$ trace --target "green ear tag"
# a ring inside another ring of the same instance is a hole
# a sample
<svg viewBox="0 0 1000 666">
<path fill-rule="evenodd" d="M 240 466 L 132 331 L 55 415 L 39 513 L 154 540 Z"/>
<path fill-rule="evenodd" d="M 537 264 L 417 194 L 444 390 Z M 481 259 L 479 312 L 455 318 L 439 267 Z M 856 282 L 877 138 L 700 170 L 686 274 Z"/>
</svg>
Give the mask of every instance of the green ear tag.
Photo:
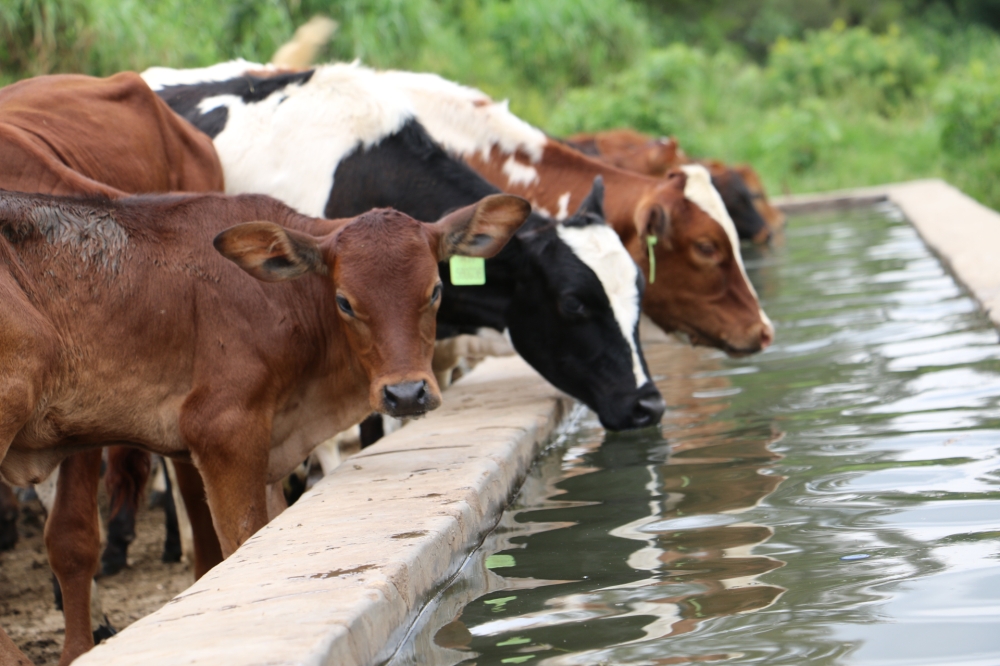
<svg viewBox="0 0 1000 666">
<path fill-rule="evenodd" d="M 657 236 L 653 235 L 649 235 L 646 237 L 650 270 L 649 283 L 653 283 L 655 280 L 656 267 L 655 262 L 655 255 L 654 248 L 657 242 Z"/>
<path fill-rule="evenodd" d="M 482 285 L 486 284 L 485 262 L 484 258 L 457 256 L 450 257 L 449 266 L 451 283 L 456 286 L 469 286 Z"/>
</svg>

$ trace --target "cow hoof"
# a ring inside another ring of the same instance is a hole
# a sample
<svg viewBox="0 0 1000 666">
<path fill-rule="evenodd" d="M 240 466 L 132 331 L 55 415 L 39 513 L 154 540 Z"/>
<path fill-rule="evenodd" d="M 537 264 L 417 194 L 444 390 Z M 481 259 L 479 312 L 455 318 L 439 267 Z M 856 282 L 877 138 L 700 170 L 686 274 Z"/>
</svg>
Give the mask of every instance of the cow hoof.
<svg viewBox="0 0 1000 666">
<path fill-rule="evenodd" d="M 160 508 L 162 509 L 166 507 L 168 500 L 168 493 L 161 491 L 155 490 L 150 492 L 148 504 L 148 509 Z"/>
<path fill-rule="evenodd" d="M 170 548 L 165 545 L 161 557 L 161 561 L 164 563 L 175 563 L 181 561 L 182 553 L 181 548 Z"/>
<path fill-rule="evenodd" d="M 10 522 L 12 523 L 3 524 L 0 528 L 0 552 L 2 552 L 13 549 L 16 545 L 18 541 L 18 535 L 16 522 Z"/>
<path fill-rule="evenodd" d="M 113 576 L 118 573 L 127 566 L 127 550 L 115 548 L 110 544 L 106 548 L 101 557 L 101 567 L 97 577 Z"/>
<path fill-rule="evenodd" d="M 104 640 L 118 634 L 117 630 L 111 625 L 108 617 L 104 614 L 104 622 L 93 631 L 94 644 L 96 645 L 100 643 Z"/>
</svg>

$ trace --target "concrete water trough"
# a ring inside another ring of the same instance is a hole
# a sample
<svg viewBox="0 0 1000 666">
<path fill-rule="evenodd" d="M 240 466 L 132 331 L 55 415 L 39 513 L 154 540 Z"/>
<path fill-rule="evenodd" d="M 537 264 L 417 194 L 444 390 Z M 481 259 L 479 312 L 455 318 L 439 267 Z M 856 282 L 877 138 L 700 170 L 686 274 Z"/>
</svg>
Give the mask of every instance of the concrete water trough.
<svg viewBox="0 0 1000 666">
<path fill-rule="evenodd" d="M 181 664 L 378 664 L 392 655 L 422 607 L 456 571 L 497 520 L 538 453 L 572 407 L 572 401 L 553 389 L 518 358 L 487 360 L 445 393 L 445 406 L 422 420 L 416 421 L 351 458 L 244 545 L 235 554 L 157 612 L 143 618 L 75 662 L 82 666 Z M 998 325 L 1000 320 L 1000 216 L 941 180 L 927 180 L 817 195 L 786 197 L 775 202 L 790 213 L 890 201 L 899 207 Z"/>
</svg>

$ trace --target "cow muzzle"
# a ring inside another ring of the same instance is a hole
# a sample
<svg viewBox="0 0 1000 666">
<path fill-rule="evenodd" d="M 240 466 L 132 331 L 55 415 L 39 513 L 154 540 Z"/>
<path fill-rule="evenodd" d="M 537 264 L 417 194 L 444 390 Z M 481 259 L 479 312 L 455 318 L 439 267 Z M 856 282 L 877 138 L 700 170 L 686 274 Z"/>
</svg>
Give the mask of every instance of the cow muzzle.
<svg viewBox="0 0 1000 666">
<path fill-rule="evenodd" d="M 609 431 L 624 431 L 651 427 L 659 424 L 666 408 L 664 400 L 653 382 L 648 382 L 636 391 L 614 400 L 601 400 L 596 411 L 603 426 Z"/>
<path fill-rule="evenodd" d="M 425 380 L 421 379 L 416 381 L 406 381 L 385 385 L 381 392 L 381 411 L 395 417 L 409 417 L 422 415 L 440 406 L 441 402 L 440 396 L 433 386 Z"/>
</svg>

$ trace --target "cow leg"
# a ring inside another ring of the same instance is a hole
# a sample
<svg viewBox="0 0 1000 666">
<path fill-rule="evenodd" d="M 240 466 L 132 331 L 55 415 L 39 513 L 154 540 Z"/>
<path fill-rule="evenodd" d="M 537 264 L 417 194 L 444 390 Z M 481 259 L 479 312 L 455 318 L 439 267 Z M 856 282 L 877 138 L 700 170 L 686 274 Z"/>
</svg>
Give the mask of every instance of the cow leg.
<svg viewBox="0 0 1000 666">
<path fill-rule="evenodd" d="M 0 664 L 14 666 L 32 666 L 31 662 L 25 654 L 18 648 L 4 631 L 0 628 Z"/>
<path fill-rule="evenodd" d="M 160 503 L 164 511 L 165 517 L 165 537 L 161 560 L 165 563 L 181 562 L 183 554 L 183 544 L 180 529 L 178 508 L 174 496 L 174 485 L 166 468 L 166 460 L 161 458 L 158 473 L 164 476 L 166 489 Z"/>
<path fill-rule="evenodd" d="M 284 494 L 282 482 L 267 484 L 267 503 L 268 523 L 275 518 L 288 508 L 288 503 Z"/>
<path fill-rule="evenodd" d="M 193 465 L 175 460 L 173 462 L 175 478 L 186 508 L 192 531 L 194 546 L 194 575 L 197 580 L 223 559 L 220 543 L 214 527 L 201 475 Z"/>
<path fill-rule="evenodd" d="M 105 481 L 111 506 L 111 516 L 109 520 L 106 546 L 101 558 L 101 576 L 107 576 L 116 574 L 127 566 L 127 555 L 128 547 L 135 538 L 135 525 L 136 515 L 150 474 L 151 458 L 147 452 L 131 447 L 115 446 L 108 448 L 108 462 Z"/>
<path fill-rule="evenodd" d="M 127 566 L 127 552 L 129 546 L 135 538 L 135 512 L 126 504 L 122 504 L 117 512 L 112 515 L 108 523 L 106 544 L 101 556 L 100 576 L 114 576 Z"/>
<path fill-rule="evenodd" d="M 19 504 L 16 496 L 12 488 L 0 481 L 0 552 L 12 549 L 16 544 L 18 540 L 17 522 L 19 515 Z"/>
<path fill-rule="evenodd" d="M 100 553 L 100 524 L 97 501 L 101 461 L 101 449 L 94 449 L 67 457 L 61 464 L 55 501 L 45 526 L 45 541 L 49 556 L 50 565 L 62 589 L 64 614 L 66 629 L 64 645 L 58 666 L 67 666 L 77 657 L 92 648 L 94 643 L 91 625 L 91 590 L 92 580 L 98 569 Z"/>
<path fill-rule="evenodd" d="M 206 495 L 220 544 L 223 558 L 227 557 L 267 523 L 267 496 L 265 483 L 267 467 L 267 456 L 260 456 L 258 461 L 247 455 L 240 456 L 236 451 L 229 451 L 227 455 L 221 455 L 221 451 L 211 449 L 196 462 L 205 484 Z M 247 449 L 256 448 L 260 451 L 266 451 L 267 441 L 254 442 L 243 440 Z M 230 440 L 240 442 L 242 438 L 237 437 Z"/>
</svg>

